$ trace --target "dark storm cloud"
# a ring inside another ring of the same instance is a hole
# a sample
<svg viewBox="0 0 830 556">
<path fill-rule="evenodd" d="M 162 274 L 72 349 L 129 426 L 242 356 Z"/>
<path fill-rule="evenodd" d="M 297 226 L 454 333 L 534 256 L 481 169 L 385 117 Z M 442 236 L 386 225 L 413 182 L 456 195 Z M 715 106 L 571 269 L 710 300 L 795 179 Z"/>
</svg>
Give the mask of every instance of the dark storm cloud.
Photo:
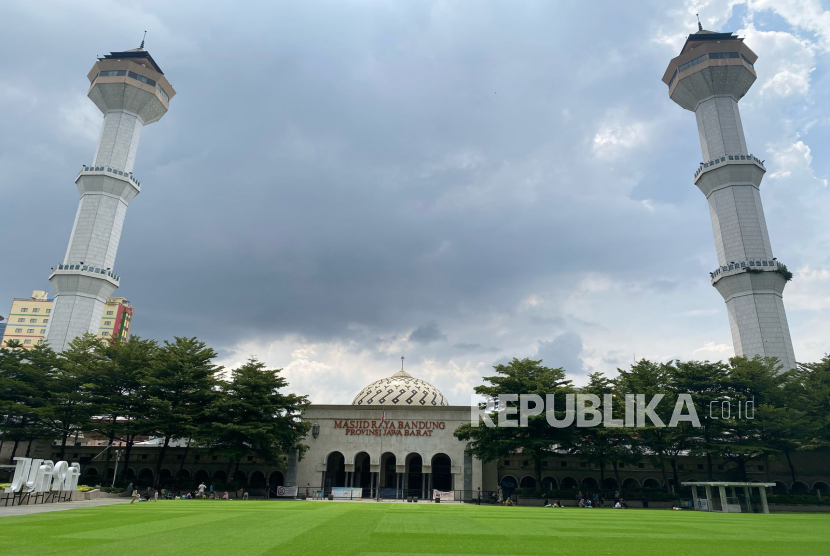
<svg viewBox="0 0 830 556">
<path fill-rule="evenodd" d="M 436 322 L 430 322 L 415 329 L 409 336 L 410 341 L 422 344 L 427 344 L 446 339 L 446 335 L 440 330 Z"/>
<path fill-rule="evenodd" d="M 577 334 L 573 332 L 566 332 L 549 341 L 545 341 L 539 342 L 537 355 L 535 357 L 542 360 L 544 365 L 550 367 L 555 368 L 560 367 L 564 369 L 571 375 L 582 375 L 587 372 L 582 358 L 583 352 L 583 343 L 581 337 Z"/>
<path fill-rule="evenodd" d="M 3 177 L 0 219 L 15 240 L 5 242 L 0 301 L 45 287 L 49 268 L 62 258 L 78 201 L 72 182 L 76 169 L 92 159 L 101 118 L 85 95 L 86 75 L 97 54 L 136 46 L 144 29 L 149 29 L 148 48 L 178 92 L 166 117 L 144 130 L 135 171 L 144 186 L 128 211 L 117 263 L 123 294 L 137 306 L 134 331 L 143 336 L 197 335 L 223 348 L 243 339 L 297 335 L 314 341 L 353 340 L 352 349 L 376 344 L 379 335 L 406 337 L 422 346 L 424 355 L 488 351 L 487 345 L 539 351 L 573 372 L 582 372 L 579 334 L 546 335 L 592 319 L 583 313 L 565 314 L 559 306 L 521 321 L 531 329 L 523 345 L 511 346 L 505 334 L 520 333 L 505 323 L 499 337 L 480 339 L 477 324 L 514 312 L 528 294 L 550 286 L 576 288 L 580 272 L 608 272 L 618 279 L 668 292 L 688 276 L 705 276 L 712 251 L 706 204 L 689 181 L 699 157 L 693 118 L 668 102 L 660 76 L 674 51 L 651 41 L 660 26 L 642 13 L 661 13 L 663 2 L 647 2 L 635 10 L 618 2 L 586 14 L 578 3 L 515 2 L 482 4 L 478 2 L 336 2 L 246 4 L 194 3 L 60 5 L 59 13 L 11 2 L 0 9 L 0 18 L 17 23 L 6 29 L 0 93 L 5 108 L 0 117 L 0 173 Z"/>
</svg>

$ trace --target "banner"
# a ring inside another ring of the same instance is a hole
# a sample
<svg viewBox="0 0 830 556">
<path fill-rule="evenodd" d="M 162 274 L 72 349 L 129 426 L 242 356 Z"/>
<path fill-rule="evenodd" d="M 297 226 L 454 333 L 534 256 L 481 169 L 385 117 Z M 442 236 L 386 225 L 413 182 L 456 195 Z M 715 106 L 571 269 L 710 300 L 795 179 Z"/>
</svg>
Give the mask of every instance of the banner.
<svg viewBox="0 0 830 556">
<path fill-rule="evenodd" d="M 437 490 L 433 490 L 433 499 L 438 498 L 444 501 L 450 501 L 454 500 L 454 492 L 451 491 L 447 492 Z"/>
<path fill-rule="evenodd" d="M 298 493 L 298 486 L 279 486 L 275 488 L 276 492 L 276 497 L 296 497 Z"/>
<path fill-rule="evenodd" d="M 334 487 L 331 489 L 331 493 L 334 499 L 353 499 L 357 500 L 362 498 L 362 488 L 338 487 Z"/>
</svg>

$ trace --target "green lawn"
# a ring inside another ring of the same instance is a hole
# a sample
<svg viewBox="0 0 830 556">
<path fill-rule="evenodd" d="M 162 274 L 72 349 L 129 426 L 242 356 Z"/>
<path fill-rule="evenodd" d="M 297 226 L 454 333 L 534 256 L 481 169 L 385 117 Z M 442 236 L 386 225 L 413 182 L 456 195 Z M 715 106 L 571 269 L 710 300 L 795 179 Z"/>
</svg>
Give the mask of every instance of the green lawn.
<svg viewBox="0 0 830 556">
<path fill-rule="evenodd" d="M 830 554 L 830 514 L 721 514 L 666 510 L 560 509 L 532 507 L 501 507 L 427 503 L 405 504 L 324 502 L 192 500 L 151 502 L 0 518 L 0 554 L 7 555 L 207 555 L 308 554 L 411 555 L 475 554 L 482 555 L 555 554 L 617 554 L 658 555 L 694 554 L 749 555 Z"/>
</svg>

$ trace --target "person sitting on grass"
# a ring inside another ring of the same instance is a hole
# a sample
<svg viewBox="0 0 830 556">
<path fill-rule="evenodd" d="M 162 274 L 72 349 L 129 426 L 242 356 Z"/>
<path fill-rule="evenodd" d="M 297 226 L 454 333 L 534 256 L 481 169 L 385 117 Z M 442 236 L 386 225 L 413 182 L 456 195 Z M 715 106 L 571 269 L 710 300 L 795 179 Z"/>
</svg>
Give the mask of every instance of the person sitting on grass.
<svg viewBox="0 0 830 556">
<path fill-rule="evenodd" d="M 228 491 L 225 491 L 222 497 L 223 500 L 229 500 L 229 495 Z"/>
<path fill-rule="evenodd" d="M 242 498 L 244 500 L 248 500 L 249 498 L 249 493 L 246 491 L 244 491 Z"/>
</svg>

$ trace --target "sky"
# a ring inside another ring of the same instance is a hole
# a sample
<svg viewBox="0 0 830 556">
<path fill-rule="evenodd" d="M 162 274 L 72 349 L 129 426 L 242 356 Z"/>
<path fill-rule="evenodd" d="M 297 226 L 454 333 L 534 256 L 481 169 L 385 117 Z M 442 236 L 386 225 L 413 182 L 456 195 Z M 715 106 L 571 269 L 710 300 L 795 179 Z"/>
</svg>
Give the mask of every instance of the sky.
<svg viewBox="0 0 830 556">
<path fill-rule="evenodd" d="M 100 54 L 137 47 L 147 29 L 147 47 L 177 92 L 166 117 L 144 129 L 134 172 L 143 188 L 129 208 L 114 269 L 122 277 L 119 292 L 136 306 L 132 333 L 161 341 L 194 335 L 218 350 L 220 363 L 231 368 L 254 356 L 274 368 L 283 368 L 293 390 L 318 403 L 348 403 L 365 384 L 398 371 L 403 354 L 407 371 L 438 386 L 452 404 L 468 404 L 473 388 L 511 357 L 541 359 L 583 385 L 589 372 L 614 373 L 640 359 L 727 359 L 733 352 L 725 305 L 708 279 L 717 262 L 706 200 L 692 181 L 701 156 L 694 115 L 671 102 L 661 75 L 696 26 L 696 12 L 707 30 L 737 32 L 757 55 L 758 80 L 739 104 L 750 152 L 767 161 L 762 196 L 774 252 L 796 275 L 783 294 L 798 361 L 814 361 L 830 351 L 830 225 L 830 156 L 830 72 L 830 4 L 816 0 L 577 2 L 464 0 L 252 2 L 48 1 L 0 3 L 0 312 L 35 289 L 49 289 L 48 270 L 63 259 L 78 201 L 74 177 L 93 158 L 103 116 L 86 96 L 88 72 Z"/>
</svg>

